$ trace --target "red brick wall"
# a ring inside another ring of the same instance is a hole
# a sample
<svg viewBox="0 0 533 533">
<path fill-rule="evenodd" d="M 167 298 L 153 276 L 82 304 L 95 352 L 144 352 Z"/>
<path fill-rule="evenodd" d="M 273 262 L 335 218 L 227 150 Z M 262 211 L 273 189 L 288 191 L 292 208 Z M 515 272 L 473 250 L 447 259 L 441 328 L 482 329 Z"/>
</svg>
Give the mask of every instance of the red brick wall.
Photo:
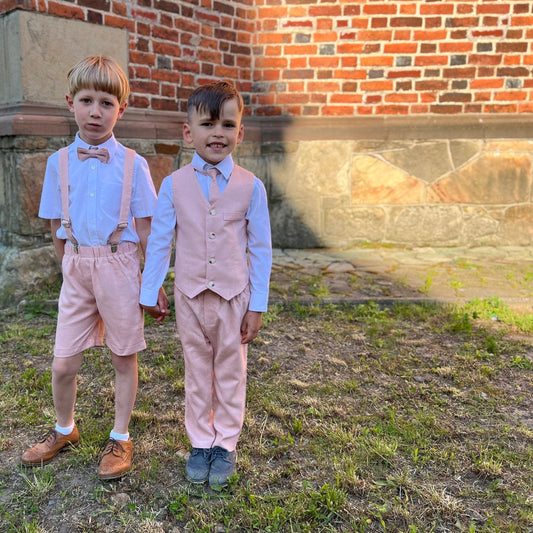
<svg viewBox="0 0 533 533">
<path fill-rule="evenodd" d="M 131 107 L 183 111 L 187 96 L 194 87 L 214 78 L 229 78 L 235 80 L 245 99 L 247 115 L 331 116 L 492 113 L 533 113 L 533 2 L 526 0 L 179 0 L 0 0 L 0 14 L 18 8 L 127 29 L 130 33 L 130 77 L 132 85 Z"/>
</svg>

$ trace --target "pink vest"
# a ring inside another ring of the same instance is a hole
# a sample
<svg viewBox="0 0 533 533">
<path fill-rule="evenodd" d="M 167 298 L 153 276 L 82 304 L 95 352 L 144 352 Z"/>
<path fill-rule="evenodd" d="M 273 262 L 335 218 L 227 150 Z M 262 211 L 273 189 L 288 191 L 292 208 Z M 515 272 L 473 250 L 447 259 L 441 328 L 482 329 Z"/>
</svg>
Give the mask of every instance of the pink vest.
<svg viewBox="0 0 533 533">
<path fill-rule="evenodd" d="M 227 300 L 241 293 L 249 283 L 247 248 L 247 221 L 245 217 L 251 201 L 254 181 L 254 175 L 239 166 L 235 166 L 224 192 L 215 203 L 210 204 L 201 188 L 192 165 L 189 164 L 173 173 L 173 201 L 177 218 L 176 237 L 175 283 L 178 289 L 188 297 L 193 298 L 205 290 L 210 290 Z"/>
</svg>

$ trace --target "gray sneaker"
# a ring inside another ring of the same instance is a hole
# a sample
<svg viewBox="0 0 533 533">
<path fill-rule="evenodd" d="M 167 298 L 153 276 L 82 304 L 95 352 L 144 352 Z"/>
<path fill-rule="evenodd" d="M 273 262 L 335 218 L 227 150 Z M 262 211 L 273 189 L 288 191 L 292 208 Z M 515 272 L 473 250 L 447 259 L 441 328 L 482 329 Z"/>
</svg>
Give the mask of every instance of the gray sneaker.
<svg viewBox="0 0 533 533">
<path fill-rule="evenodd" d="M 187 461 L 185 470 L 187 479 L 191 482 L 200 484 L 205 482 L 209 474 L 211 449 L 196 448 L 192 447 L 189 458 Z"/>
<path fill-rule="evenodd" d="M 228 478 L 235 474 L 236 470 L 236 452 L 234 451 L 230 452 L 222 447 L 216 446 L 211 451 L 211 464 L 209 474 L 209 483 L 212 489 L 219 490 L 227 486 Z"/>
</svg>

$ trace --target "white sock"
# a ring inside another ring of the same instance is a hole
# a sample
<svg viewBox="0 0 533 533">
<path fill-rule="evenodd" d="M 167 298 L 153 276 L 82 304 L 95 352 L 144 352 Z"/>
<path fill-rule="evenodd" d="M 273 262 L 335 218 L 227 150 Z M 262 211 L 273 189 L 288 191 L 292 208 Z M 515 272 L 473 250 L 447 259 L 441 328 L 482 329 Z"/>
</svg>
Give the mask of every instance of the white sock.
<svg viewBox="0 0 533 533">
<path fill-rule="evenodd" d="M 75 425 L 74 421 L 71 426 L 67 427 L 63 427 L 59 426 L 56 422 L 55 430 L 59 433 L 63 435 L 69 435 L 73 430 Z"/>
<path fill-rule="evenodd" d="M 128 441 L 129 439 L 129 432 L 125 434 L 116 433 L 115 431 L 111 431 L 110 434 L 110 438 L 115 439 L 113 440 Z"/>
</svg>

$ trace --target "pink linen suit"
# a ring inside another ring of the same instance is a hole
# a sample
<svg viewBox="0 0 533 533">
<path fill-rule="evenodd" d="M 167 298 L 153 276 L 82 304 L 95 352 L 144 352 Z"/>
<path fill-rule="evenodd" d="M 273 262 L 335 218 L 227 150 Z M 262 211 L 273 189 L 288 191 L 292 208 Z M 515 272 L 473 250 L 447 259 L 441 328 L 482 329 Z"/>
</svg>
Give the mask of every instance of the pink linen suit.
<svg viewBox="0 0 533 533">
<path fill-rule="evenodd" d="M 246 213 L 252 198 L 254 175 L 236 165 L 227 186 L 222 195 L 212 203 L 205 198 L 191 164 L 172 174 L 174 206 L 177 220 L 176 231 L 175 302 L 177 326 L 183 349 L 185 364 L 185 424 L 192 447 L 211 448 L 217 445 L 233 452 L 241 433 L 244 418 L 246 391 L 247 346 L 240 343 L 240 327 L 248 308 L 250 294 L 247 249 Z"/>
</svg>

